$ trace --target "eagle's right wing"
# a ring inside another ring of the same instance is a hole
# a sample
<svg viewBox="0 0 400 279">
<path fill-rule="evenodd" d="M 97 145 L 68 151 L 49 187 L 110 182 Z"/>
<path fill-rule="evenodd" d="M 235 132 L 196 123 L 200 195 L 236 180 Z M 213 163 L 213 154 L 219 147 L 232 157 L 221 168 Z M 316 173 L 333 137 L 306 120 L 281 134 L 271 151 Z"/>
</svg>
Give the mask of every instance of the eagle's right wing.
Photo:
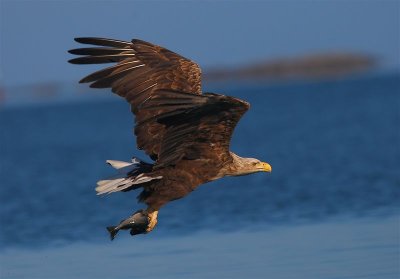
<svg viewBox="0 0 400 279">
<path fill-rule="evenodd" d="M 153 109 L 157 110 L 166 107 L 173 107 L 174 109 L 168 112 L 158 115 L 156 119 L 160 123 L 166 126 L 166 132 L 162 141 L 158 160 L 155 166 L 156 169 L 162 167 L 176 165 L 182 160 L 209 160 L 211 164 L 223 163 L 232 158 L 229 151 L 230 142 L 234 129 L 241 118 L 251 105 L 242 100 L 228 96 L 215 94 L 191 95 L 179 92 L 164 91 L 144 103 L 142 108 L 152 110 Z"/>
</svg>

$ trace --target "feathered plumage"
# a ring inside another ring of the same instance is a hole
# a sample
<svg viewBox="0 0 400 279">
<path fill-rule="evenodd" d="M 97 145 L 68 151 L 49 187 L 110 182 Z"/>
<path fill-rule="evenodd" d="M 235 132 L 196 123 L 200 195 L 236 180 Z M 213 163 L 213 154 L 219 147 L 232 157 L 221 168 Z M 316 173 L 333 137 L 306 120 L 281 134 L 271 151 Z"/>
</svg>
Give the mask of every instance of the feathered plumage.
<svg viewBox="0 0 400 279">
<path fill-rule="evenodd" d="M 148 218 L 147 228 L 142 233 L 151 231 L 156 224 L 158 210 L 167 203 L 185 196 L 201 184 L 229 175 L 242 175 L 260 171 L 271 171 L 271 167 L 267 164 L 251 158 L 242 158 L 229 151 L 230 140 L 234 129 L 240 119 L 249 108 L 249 104 L 242 100 L 228 96 L 210 93 L 203 94 L 201 88 L 201 69 L 196 63 L 162 47 L 140 40 L 135 39 L 130 42 L 100 38 L 77 38 L 76 41 L 83 44 L 91 44 L 99 47 L 82 48 L 70 50 L 70 54 L 83 55 L 68 62 L 75 64 L 86 64 L 117 63 L 117 64 L 86 76 L 79 82 L 88 83 L 94 88 L 111 88 L 114 93 L 126 99 L 131 104 L 131 110 L 135 116 L 135 132 L 138 148 L 144 150 L 155 162 L 151 164 L 136 159 L 131 163 L 116 161 L 107 161 L 120 172 L 110 179 L 99 181 L 96 190 L 99 194 L 143 188 L 138 200 L 146 203 L 148 208 L 125 220 L 136 220 L 140 214 Z M 133 227 L 123 225 L 120 229 Z"/>
</svg>

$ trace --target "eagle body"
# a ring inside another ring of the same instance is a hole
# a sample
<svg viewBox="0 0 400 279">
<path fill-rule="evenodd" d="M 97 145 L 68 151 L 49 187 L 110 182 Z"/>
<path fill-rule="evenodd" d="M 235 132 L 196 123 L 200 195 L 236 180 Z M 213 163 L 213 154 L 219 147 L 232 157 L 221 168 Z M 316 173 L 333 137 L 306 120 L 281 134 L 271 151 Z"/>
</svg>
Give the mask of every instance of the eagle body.
<svg viewBox="0 0 400 279">
<path fill-rule="evenodd" d="M 235 127 L 242 116 L 250 107 L 247 102 L 233 97 L 212 93 L 201 93 L 201 71 L 199 66 L 194 62 L 162 47 L 135 38 L 130 42 L 110 39 L 86 37 L 74 39 L 79 43 L 93 45 L 97 47 L 73 49 L 69 53 L 82 56 L 69 60 L 74 64 L 92 64 L 115 63 L 115 65 L 102 69 L 83 78 L 80 82 L 91 83 L 90 88 L 111 88 L 112 92 L 124 98 L 130 105 L 135 118 L 135 126 L 134 133 L 137 139 L 137 148 L 145 151 L 155 163 L 150 163 L 134 158 L 129 162 L 110 160 L 106 161 L 119 172 L 116 176 L 98 181 L 96 189 L 98 194 L 102 194 L 142 189 L 138 197 L 139 202 L 145 203 L 148 208 L 136 212 L 116 226 L 108 227 L 112 240 L 120 229 L 130 229 L 132 235 L 150 232 L 156 226 L 159 209 L 169 202 L 184 197 L 202 184 L 227 176 L 244 175 L 264 171 L 271 172 L 271 166 L 254 158 L 242 158 L 229 150 L 230 141 Z"/>
</svg>

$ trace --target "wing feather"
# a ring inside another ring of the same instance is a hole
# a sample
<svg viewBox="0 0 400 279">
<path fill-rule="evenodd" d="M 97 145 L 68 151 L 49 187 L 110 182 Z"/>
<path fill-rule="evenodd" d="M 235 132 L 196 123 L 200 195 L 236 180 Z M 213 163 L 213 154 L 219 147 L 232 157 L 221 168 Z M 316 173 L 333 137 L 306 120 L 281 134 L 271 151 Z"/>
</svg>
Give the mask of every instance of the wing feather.
<svg viewBox="0 0 400 279">
<path fill-rule="evenodd" d="M 130 42 L 112 39 L 103 38 L 91 37 L 82 37 L 78 38 L 75 38 L 74 40 L 79 43 L 86 44 L 102 46 L 108 46 L 117 48 L 124 47 L 130 47 Z"/>
<path fill-rule="evenodd" d="M 68 61 L 69 63 L 76 64 L 96 64 L 111 63 L 123 61 L 127 58 L 130 57 L 135 56 L 135 54 L 129 54 L 124 53 L 124 54 L 103 55 L 91 56 L 86 56 L 72 59 Z"/>
<path fill-rule="evenodd" d="M 99 79 L 100 79 L 104 78 L 113 73 L 116 72 L 123 70 L 132 66 L 132 64 L 137 64 L 138 62 L 139 61 L 132 59 L 134 60 L 129 61 L 127 58 L 126 62 L 121 63 L 102 69 L 91 74 L 83 78 L 78 82 L 80 83 L 84 83 L 93 82 Z"/>
<path fill-rule="evenodd" d="M 71 54 L 78 55 L 90 55 L 94 56 L 98 55 L 102 56 L 103 55 L 107 55 L 120 54 L 126 52 L 128 52 L 132 49 L 128 48 L 112 48 L 98 47 L 94 47 L 92 48 L 84 48 L 74 49 L 67 51 Z"/>
<path fill-rule="evenodd" d="M 139 65 L 134 64 L 130 66 L 132 67 L 128 67 L 124 69 L 119 69 L 109 74 L 105 77 L 97 79 L 97 80 L 90 85 L 90 87 L 95 88 L 108 88 L 112 86 L 114 82 L 120 80 L 122 76 L 123 77 L 127 75 L 138 68 L 145 66 L 144 64 L 137 64 Z"/>
</svg>

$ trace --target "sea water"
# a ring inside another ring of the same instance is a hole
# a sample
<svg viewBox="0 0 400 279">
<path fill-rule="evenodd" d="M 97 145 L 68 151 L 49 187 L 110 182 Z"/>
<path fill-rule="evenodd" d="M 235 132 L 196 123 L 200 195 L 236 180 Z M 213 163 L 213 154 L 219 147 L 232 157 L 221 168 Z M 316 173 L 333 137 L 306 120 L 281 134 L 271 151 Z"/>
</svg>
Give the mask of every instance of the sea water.
<svg viewBox="0 0 400 279">
<path fill-rule="evenodd" d="M 242 278 L 250 276 L 257 278 L 396 278 L 399 274 L 400 122 L 400 76 L 396 74 L 384 75 L 315 82 L 219 84 L 212 91 L 241 98 L 251 103 L 251 108 L 236 127 L 230 148 L 240 156 L 257 158 L 272 165 L 273 172 L 240 177 L 225 178 L 202 186 L 185 198 L 171 203 L 160 210 L 158 226 L 151 234 L 132 238 L 128 233 L 122 231 L 114 242 L 110 242 L 105 227 L 117 223 L 145 205 L 136 203 L 137 192 L 119 193 L 102 197 L 96 196 L 94 189 L 97 180 L 115 173 L 106 163 L 106 159 L 127 160 L 134 156 L 150 161 L 143 152 L 137 150 L 132 131 L 134 121 L 127 103 L 116 97 L 41 105 L 3 106 L 0 110 L 0 205 L 0 269 L 0 278 Z"/>
</svg>

